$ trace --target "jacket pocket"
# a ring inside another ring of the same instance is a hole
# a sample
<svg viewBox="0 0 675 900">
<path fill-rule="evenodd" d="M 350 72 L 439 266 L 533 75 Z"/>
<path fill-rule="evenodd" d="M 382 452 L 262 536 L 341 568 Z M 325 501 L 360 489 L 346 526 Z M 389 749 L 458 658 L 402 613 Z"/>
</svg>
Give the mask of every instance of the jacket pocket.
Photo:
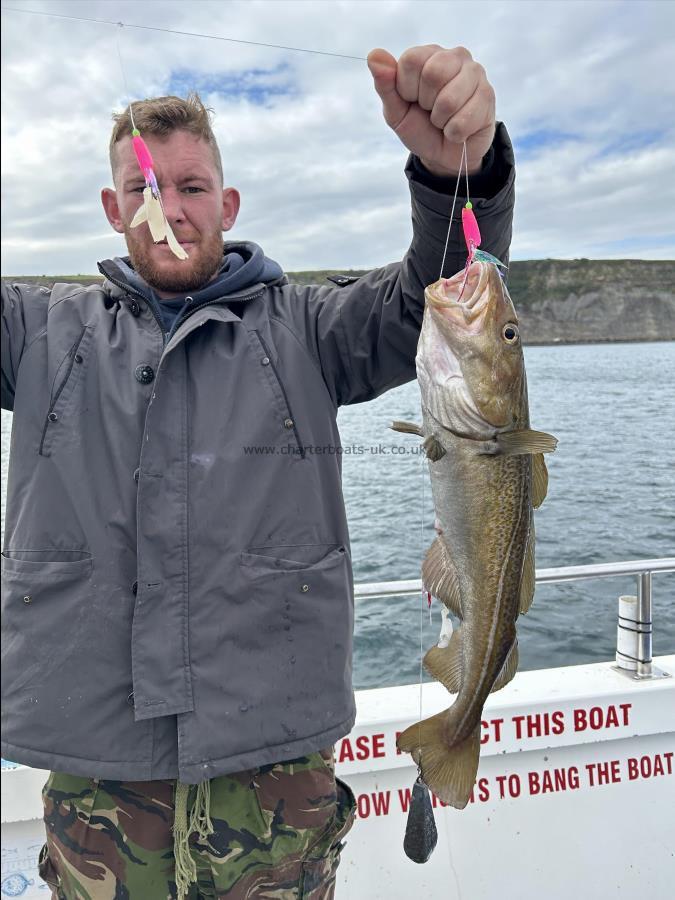
<svg viewBox="0 0 675 900">
<path fill-rule="evenodd" d="M 231 589 L 238 599 L 231 609 L 231 627 L 238 646 L 240 664 L 228 668 L 228 691 L 263 721 L 265 746 L 284 748 L 291 744 L 331 733 L 353 716 L 353 704 L 351 655 L 353 623 L 350 557 L 345 547 L 337 544 L 298 544 L 270 547 L 252 547 L 241 553 L 237 583 Z M 252 742 L 261 739 L 241 730 L 242 751 L 250 749 Z"/>
<path fill-rule="evenodd" d="M 48 410 L 45 419 L 39 449 L 39 455 L 49 456 L 57 437 L 68 424 L 64 421 L 69 411 L 76 393 L 77 386 L 82 380 L 91 348 L 93 330 L 91 326 L 83 326 L 80 332 L 58 367 L 51 392 Z"/>
<path fill-rule="evenodd" d="M 44 686 L 53 674 L 59 671 L 77 643 L 75 638 L 87 623 L 87 610 L 83 606 L 92 572 L 93 560 L 90 553 L 83 551 L 41 550 L 32 551 L 3 551 L 2 565 L 3 660 L 5 685 L 9 692 L 30 693 L 34 685 Z M 65 644 L 59 645 L 58 635 L 67 635 L 69 639 Z"/>
<path fill-rule="evenodd" d="M 260 358 L 263 363 L 264 376 L 275 398 L 276 403 L 281 412 L 281 418 L 285 429 L 292 430 L 298 454 L 304 458 L 305 452 L 300 437 L 296 421 L 293 414 L 287 393 L 279 374 L 277 357 L 275 357 L 259 331 L 255 330 L 248 333 L 253 341 L 258 345 Z"/>
</svg>

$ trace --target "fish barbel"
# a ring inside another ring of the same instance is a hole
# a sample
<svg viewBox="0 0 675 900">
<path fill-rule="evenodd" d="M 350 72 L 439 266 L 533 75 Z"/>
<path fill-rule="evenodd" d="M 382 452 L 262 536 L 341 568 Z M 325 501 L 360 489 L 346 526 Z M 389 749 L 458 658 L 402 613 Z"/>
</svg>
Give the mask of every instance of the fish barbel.
<svg viewBox="0 0 675 900">
<path fill-rule="evenodd" d="M 555 450 L 556 438 L 530 429 L 525 369 L 517 316 L 506 288 L 494 263 L 473 262 L 468 269 L 425 288 L 425 312 L 415 360 L 422 401 L 423 426 L 395 421 L 395 430 L 422 435 L 429 462 L 438 536 L 427 553 L 422 566 L 422 584 L 460 620 L 460 627 L 425 654 L 424 665 L 431 675 L 458 697 L 450 708 L 409 727 L 398 738 L 398 749 L 412 754 L 425 784 L 444 802 L 461 809 L 469 802 L 478 769 L 482 708 L 489 693 L 506 685 L 516 673 L 518 662 L 516 620 L 530 608 L 535 583 L 533 507 L 538 507 L 545 497 L 548 478 L 543 453 Z"/>
</svg>

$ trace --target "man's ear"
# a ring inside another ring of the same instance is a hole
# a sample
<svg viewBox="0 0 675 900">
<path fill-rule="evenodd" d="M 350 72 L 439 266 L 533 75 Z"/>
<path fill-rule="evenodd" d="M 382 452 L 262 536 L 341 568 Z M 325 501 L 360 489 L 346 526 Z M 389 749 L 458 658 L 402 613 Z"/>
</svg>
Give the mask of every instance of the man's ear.
<svg viewBox="0 0 675 900">
<path fill-rule="evenodd" d="M 110 188 L 104 188 L 101 192 L 101 200 L 107 219 L 115 231 L 119 233 L 123 233 L 124 229 L 117 199 L 117 194 L 115 190 Z"/>
<path fill-rule="evenodd" d="M 229 187 L 223 189 L 223 214 L 222 225 L 223 231 L 228 231 L 234 226 L 240 207 L 240 194 L 236 189 Z"/>
</svg>

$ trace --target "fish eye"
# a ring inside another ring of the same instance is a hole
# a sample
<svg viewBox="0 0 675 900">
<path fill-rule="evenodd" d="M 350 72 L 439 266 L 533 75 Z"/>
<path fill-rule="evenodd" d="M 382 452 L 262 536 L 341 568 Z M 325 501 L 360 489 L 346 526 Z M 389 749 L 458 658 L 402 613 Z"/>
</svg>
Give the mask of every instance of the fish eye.
<svg viewBox="0 0 675 900">
<path fill-rule="evenodd" d="M 517 342 L 519 338 L 519 333 L 518 329 L 515 325 L 511 323 L 507 323 L 504 327 L 502 333 L 503 337 L 507 343 L 513 344 Z"/>
</svg>

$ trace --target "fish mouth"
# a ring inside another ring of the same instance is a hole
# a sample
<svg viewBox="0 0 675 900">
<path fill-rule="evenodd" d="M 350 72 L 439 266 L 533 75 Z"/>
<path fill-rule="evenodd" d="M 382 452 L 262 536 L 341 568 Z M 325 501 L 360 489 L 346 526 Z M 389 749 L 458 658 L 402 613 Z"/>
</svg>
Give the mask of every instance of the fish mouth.
<svg viewBox="0 0 675 900">
<path fill-rule="evenodd" d="M 489 263 L 476 261 L 449 279 L 442 278 L 425 289 L 425 299 L 427 304 L 443 318 L 470 331 L 480 331 L 482 320 L 491 303 L 491 299 L 501 295 L 501 278 L 495 266 Z"/>
</svg>

